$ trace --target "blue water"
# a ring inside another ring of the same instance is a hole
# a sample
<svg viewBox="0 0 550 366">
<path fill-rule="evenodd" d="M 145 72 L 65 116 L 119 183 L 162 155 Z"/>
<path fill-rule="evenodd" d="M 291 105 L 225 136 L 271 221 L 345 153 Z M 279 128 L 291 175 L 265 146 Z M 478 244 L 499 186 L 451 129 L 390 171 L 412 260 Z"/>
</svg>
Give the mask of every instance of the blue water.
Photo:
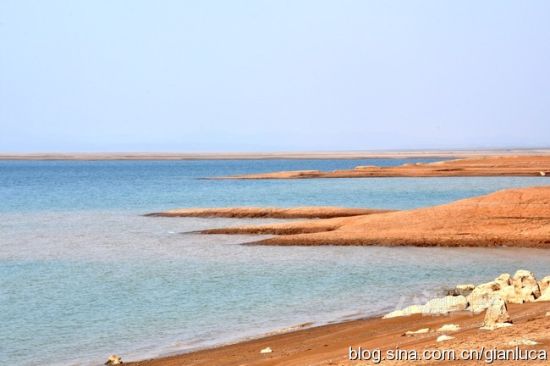
<svg viewBox="0 0 550 366">
<path fill-rule="evenodd" d="M 394 165 L 427 159 L 379 159 L 373 160 L 153 161 L 70 162 L 0 162 L 0 350 L 0 364 L 35 365 L 62 364 L 101 364 L 110 353 L 119 353 L 127 360 L 185 351 L 262 334 L 309 321 L 320 323 L 381 313 L 421 295 L 427 297 L 457 283 L 489 280 L 502 272 L 527 268 L 542 276 L 550 273 L 550 252 L 522 249 L 486 249 L 343 247 L 296 248 L 239 246 L 251 238 L 242 236 L 205 236 L 181 233 L 207 228 L 241 224 L 242 220 L 227 219 L 165 218 L 142 217 L 143 213 L 180 207 L 337 205 L 358 207 L 409 208 L 444 203 L 505 188 L 548 184 L 548 178 L 397 178 L 258 181 L 208 180 L 199 178 L 277 170 L 310 169 L 332 170 L 363 165 Z M 270 220 L 246 220 L 245 223 L 262 223 Z"/>
</svg>

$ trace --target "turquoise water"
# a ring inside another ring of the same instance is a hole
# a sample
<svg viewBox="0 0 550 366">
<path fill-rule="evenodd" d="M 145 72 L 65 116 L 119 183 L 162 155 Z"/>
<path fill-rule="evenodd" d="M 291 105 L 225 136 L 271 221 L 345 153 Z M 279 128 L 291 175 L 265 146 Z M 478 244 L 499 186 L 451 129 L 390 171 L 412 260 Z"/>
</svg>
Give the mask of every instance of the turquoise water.
<svg viewBox="0 0 550 366">
<path fill-rule="evenodd" d="M 360 207 L 409 208 L 443 203 L 505 188 L 548 184 L 548 178 L 399 178 L 262 181 L 227 181 L 198 179 L 213 176 L 277 170 L 304 169 L 330 170 L 370 164 L 383 165 L 401 164 L 412 160 L 375 160 L 157 161 L 68 162 L 0 162 L 0 353 L 0 364 L 35 365 L 62 364 L 100 365 L 110 353 L 120 354 L 127 360 L 185 351 L 258 335 L 310 321 L 321 323 L 378 314 L 407 303 L 419 296 L 429 297 L 456 283 L 487 280 L 502 272 L 526 267 L 539 275 L 550 274 L 550 252 L 524 249 L 487 249 L 340 247 L 300 248 L 237 246 L 251 238 L 242 236 L 204 236 L 180 233 L 207 228 L 241 224 L 242 220 L 142 217 L 143 213 L 179 207 L 256 205 L 261 206 L 333 205 Z M 262 223 L 270 220 L 248 220 L 247 223 Z"/>
</svg>

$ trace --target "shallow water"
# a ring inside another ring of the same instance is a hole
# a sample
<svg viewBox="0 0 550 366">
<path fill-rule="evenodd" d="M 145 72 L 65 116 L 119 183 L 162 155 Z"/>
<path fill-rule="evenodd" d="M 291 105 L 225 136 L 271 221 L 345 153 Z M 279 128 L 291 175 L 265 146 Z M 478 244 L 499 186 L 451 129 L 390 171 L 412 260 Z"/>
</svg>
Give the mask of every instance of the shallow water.
<svg viewBox="0 0 550 366">
<path fill-rule="evenodd" d="M 0 162 L 0 364 L 34 365 L 55 364 L 101 364 L 110 353 L 122 354 L 126 360 L 188 350 L 243 338 L 309 321 L 320 323 L 351 317 L 367 316 L 390 310 L 397 304 L 411 303 L 417 296 L 431 296 L 456 283 L 486 281 L 505 271 L 527 268 L 539 275 L 550 274 L 550 251 L 527 249 L 484 249 L 352 247 L 262 247 L 237 245 L 252 239 L 245 236 L 204 236 L 180 233 L 207 228 L 241 224 L 244 220 L 144 217 L 140 214 L 177 207 L 258 205 L 263 206 L 332 205 L 361 207 L 410 208 L 443 203 L 504 188 L 546 184 L 548 178 L 399 178 L 269 181 L 225 181 L 196 179 L 203 177 L 264 171 L 298 169 L 337 169 L 369 164 L 388 165 L 400 164 L 411 160 L 312 160 L 131 162 Z M 247 220 L 258 224 L 270 220 Z"/>
</svg>

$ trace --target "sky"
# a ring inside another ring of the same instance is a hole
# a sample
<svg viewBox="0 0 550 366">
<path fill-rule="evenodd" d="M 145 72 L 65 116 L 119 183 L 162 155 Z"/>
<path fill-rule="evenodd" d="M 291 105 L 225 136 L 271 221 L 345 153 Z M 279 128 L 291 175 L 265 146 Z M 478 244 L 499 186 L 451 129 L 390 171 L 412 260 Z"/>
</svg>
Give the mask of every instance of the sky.
<svg viewBox="0 0 550 366">
<path fill-rule="evenodd" d="M 550 1 L 327 1 L 317 0 L 265 1 L 213 0 L 177 1 L 55 1 L 1 0 L 0 5 L 0 152 L 93 152 L 126 151 L 215 152 L 296 151 L 549 147 L 550 141 Z"/>
</svg>

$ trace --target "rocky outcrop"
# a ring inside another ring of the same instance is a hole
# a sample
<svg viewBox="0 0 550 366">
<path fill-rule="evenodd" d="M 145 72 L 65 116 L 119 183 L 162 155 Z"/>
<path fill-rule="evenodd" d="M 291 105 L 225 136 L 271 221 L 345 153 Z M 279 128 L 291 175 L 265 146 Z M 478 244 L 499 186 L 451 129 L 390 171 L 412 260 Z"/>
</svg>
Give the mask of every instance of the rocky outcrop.
<svg viewBox="0 0 550 366">
<path fill-rule="evenodd" d="M 525 270 L 519 270 L 512 276 L 503 273 L 493 281 L 476 285 L 459 285 L 450 292 L 454 295 L 433 299 L 422 305 L 411 305 L 401 310 L 397 310 L 386 314 L 383 318 L 391 318 L 416 314 L 435 315 L 466 310 L 475 313 L 480 313 L 487 310 L 484 326 L 488 329 L 503 326 L 508 321 L 507 314 L 507 303 L 521 303 L 537 301 L 550 301 L 550 275 L 538 283 L 533 273 Z M 466 296 L 460 294 L 469 292 Z M 541 294 L 540 288 L 544 288 Z"/>
<path fill-rule="evenodd" d="M 525 270 L 518 270 L 513 277 L 508 274 L 502 274 L 493 281 L 477 286 L 468 297 L 469 309 L 474 312 L 479 312 L 484 310 L 491 304 L 493 296 L 497 296 L 507 303 L 512 303 L 519 304 L 527 302 L 533 302 L 541 296 L 539 285 L 533 273 Z"/>
</svg>

